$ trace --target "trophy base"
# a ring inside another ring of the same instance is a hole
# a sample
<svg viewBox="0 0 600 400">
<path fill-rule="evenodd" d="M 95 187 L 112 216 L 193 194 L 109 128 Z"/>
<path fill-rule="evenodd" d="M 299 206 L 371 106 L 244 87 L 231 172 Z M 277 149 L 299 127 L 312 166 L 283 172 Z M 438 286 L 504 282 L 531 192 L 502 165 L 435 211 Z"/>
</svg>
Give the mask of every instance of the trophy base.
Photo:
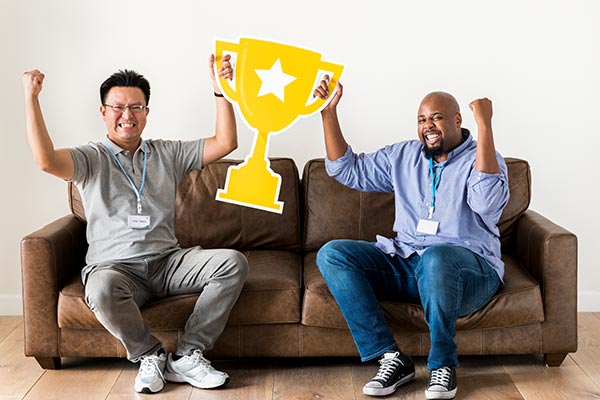
<svg viewBox="0 0 600 400">
<path fill-rule="evenodd" d="M 261 203 L 259 204 L 255 202 L 247 201 L 236 196 L 230 196 L 223 189 L 219 189 L 217 192 L 216 200 L 233 204 L 243 206 L 249 207 L 262 210 L 281 214 L 283 210 L 283 202 L 278 201 L 267 204 L 265 203 Z"/>
<path fill-rule="evenodd" d="M 216 200 L 281 214 L 283 210 L 283 202 L 276 200 L 278 196 L 281 182 L 281 177 L 273 172 L 268 166 L 266 162 L 260 163 L 250 162 L 240 166 L 230 167 L 227 174 L 225 189 L 218 189 L 216 196 Z"/>
</svg>

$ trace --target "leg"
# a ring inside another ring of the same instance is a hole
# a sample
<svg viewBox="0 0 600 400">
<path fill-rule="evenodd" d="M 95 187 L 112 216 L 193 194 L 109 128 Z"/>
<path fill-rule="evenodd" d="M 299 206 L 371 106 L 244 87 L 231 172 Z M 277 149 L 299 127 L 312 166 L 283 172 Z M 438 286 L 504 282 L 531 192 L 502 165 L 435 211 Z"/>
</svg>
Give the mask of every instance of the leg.
<svg viewBox="0 0 600 400">
<path fill-rule="evenodd" d="M 391 349 L 397 348 L 396 342 L 379 305 L 377 296 L 402 301 L 416 301 L 418 297 L 416 280 L 404 259 L 387 255 L 372 243 L 348 240 L 334 240 L 323 246 L 317 256 L 317 264 L 349 327 L 363 361 L 374 359 Z"/>
<path fill-rule="evenodd" d="M 52 369 L 52 370 L 61 368 L 61 358 L 59 357 L 35 357 L 36 360 L 40 366 L 44 369 Z"/>
<path fill-rule="evenodd" d="M 163 296 L 190 293 L 200 293 L 193 312 L 187 320 L 184 333 L 178 343 L 177 354 L 181 355 L 188 354 L 195 350 L 205 351 L 210 349 L 225 327 L 230 312 L 238 298 L 248 273 L 248 263 L 245 257 L 237 251 L 224 249 L 214 250 L 205 250 L 198 247 L 173 252 L 155 264 L 149 266 L 153 291 L 158 296 Z"/>
<path fill-rule="evenodd" d="M 454 339 L 456 332 L 456 319 L 460 316 L 467 315 L 477 310 L 487 304 L 500 285 L 500 279 L 496 273 L 485 260 L 467 249 L 457 246 L 441 245 L 428 248 L 422 255 L 421 260 L 416 269 L 419 291 L 425 312 L 425 319 L 430 329 L 431 345 L 428 361 L 430 370 L 446 367 L 458 367 L 457 351 Z"/>
<path fill-rule="evenodd" d="M 566 357 L 568 353 L 551 353 L 549 354 L 544 354 L 544 364 L 548 366 L 549 367 L 560 367 L 560 366 Z"/>
<path fill-rule="evenodd" d="M 102 265 L 92 270 L 87 277 L 85 286 L 86 302 L 101 324 L 114 336 L 122 342 L 127 352 L 128 359 L 135 362 L 142 356 L 155 352 L 161 345 L 160 341 L 151 335 L 148 327 L 141 315 L 139 307 L 149 300 L 151 296 L 148 289 L 141 278 L 130 272 L 122 271 L 123 266 L 111 265 Z"/>
</svg>

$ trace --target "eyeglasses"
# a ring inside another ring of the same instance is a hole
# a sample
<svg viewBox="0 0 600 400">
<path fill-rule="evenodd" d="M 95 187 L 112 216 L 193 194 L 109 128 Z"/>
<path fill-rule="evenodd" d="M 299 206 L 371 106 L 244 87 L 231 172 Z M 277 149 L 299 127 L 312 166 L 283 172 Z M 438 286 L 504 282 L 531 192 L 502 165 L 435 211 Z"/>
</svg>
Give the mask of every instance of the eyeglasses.
<svg viewBox="0 0 600 400">
<path fill-rule="evenodd" d="M 109 107 L 113 112 L 120 113 L 124 113 L 127 108 L 130 112 L 135 113 L 140 113 L 148 109 L 148 106 L 144 105 L 131 105 L 127 106 L 123 105 L 114 105 L 104 104 L 105 107 Z"/>
</svg>

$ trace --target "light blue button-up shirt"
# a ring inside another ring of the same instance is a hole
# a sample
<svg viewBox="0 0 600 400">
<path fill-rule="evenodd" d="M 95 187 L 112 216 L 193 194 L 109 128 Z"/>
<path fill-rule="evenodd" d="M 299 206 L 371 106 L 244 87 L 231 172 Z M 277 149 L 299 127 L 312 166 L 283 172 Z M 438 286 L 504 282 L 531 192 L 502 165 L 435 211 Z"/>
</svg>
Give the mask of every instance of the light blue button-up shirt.
<svg viewBox="0 0 600 400">
<path fill-rule="evenodd" d="M 436 235 L 416 232 L 419 220 L 428 218 L 429 207 L 432 200 L 432 192 L 429 159 L 425 157 L 420 140 L 413 140 L 392 144 L 370 154 L 355 154 L 350 145 L 342 157 L 334 161 L 326 159 L 326 168 L 329 175 L 346 186 L 365 192 L 389 192 L 395 194 L 395 218 L 393 229 L 396 233 L 396 238 L 377 237 L 377 246 L 386 253 L 398 255 L 405 258 L 416 252 L 421 255 L 429 246 L 440 244 L 450 244 L 462 246 L 483 257 L 499 275 L 502 280 L 504 275 L 504 264 L 501 258 L 498 222 L 509 197 L 507 167 L 501 155 L 496 153 L 501 172 L 494 175 L 474 170 L 476 144 L 468 130 L 462 128 L 464 142 L 448 154 L 448 158 L 444 163 L 434 163 L 434 172 L 437 177 L 443 164 L 443 171 L 435 196 L 435 208 L 432 219 L 440 223 Z"/>
</svg>

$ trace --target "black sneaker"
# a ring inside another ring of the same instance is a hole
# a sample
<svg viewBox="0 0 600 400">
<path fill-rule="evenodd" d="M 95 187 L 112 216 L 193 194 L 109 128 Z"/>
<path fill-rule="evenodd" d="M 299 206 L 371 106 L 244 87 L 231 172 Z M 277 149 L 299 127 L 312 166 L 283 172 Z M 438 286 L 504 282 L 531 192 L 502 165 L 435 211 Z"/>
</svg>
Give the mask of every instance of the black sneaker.
<svg viewBox="0 0 600 400">
<path fill-rule="evenodd" d="M 455 369 L 451 367 L 442 367 L 430 371 L 430 376 L 428 385 L 425 394 L 427 399 L 452 399 L 455 397 L 457 390 L 457 382 Z"/>
<path fill-rule="evenodd" d="M 415 370 L 413 361 L 407 356 L 400 357 L 400 352 L 385 353 L 379 361 L 380 367 L 378 372 L 363 388 L 363 394 L 371 396 L 385 396 L 391 394 L 401 385 L 411 380 L 415 377 Z"/>
</svg>

